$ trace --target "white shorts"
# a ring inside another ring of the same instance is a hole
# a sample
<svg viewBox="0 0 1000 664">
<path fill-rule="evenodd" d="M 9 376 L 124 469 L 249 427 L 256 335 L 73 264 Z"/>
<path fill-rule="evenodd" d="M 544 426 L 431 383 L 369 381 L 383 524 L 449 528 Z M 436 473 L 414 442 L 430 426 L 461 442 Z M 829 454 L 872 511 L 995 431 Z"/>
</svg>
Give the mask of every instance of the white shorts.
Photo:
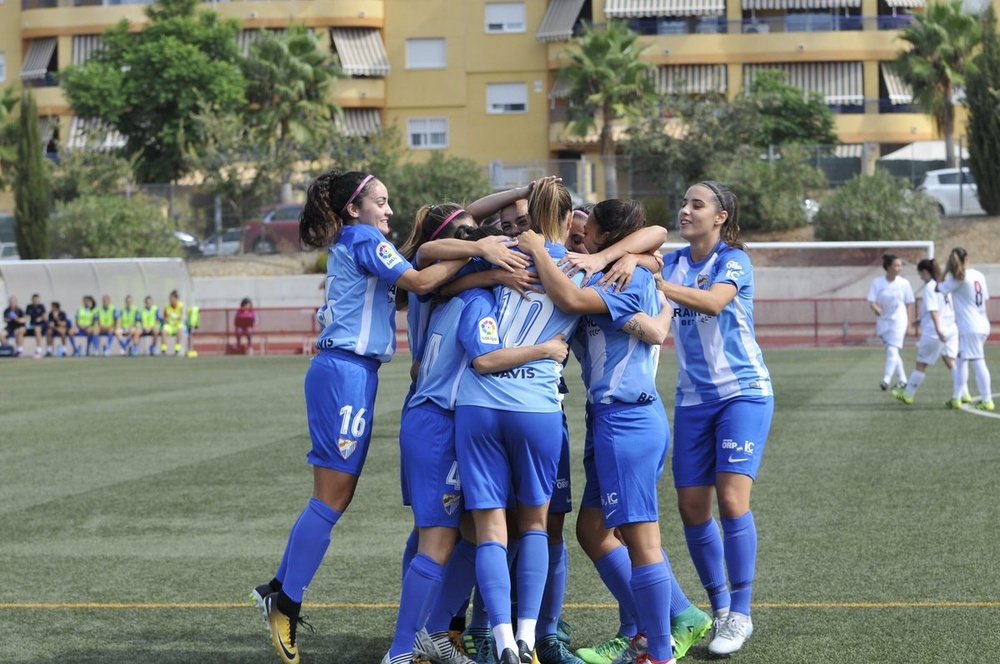
<svg viewBox="0 0 1000 664">
<path fill-rule="evenodd" d="M 972 360 L 984 358 L 984 347 L 988 334 L 971 334 L 959 333 L 959 357 L 964 360 Z"/>
<path fill-rule="evenodd" d="M 917 346 L 917 354 L 916 361 L 919 363 L 933 366 L 940 357 L 956 358 L 958 354 L 958 334 L 953 334 L 943 342 L 935 335 L 921 336 Z"/>
<path fill-rule="evenodd" d="M 893 346 L 898 348 L 902 348 L 904 344 L 905 333 L 907 328 L 904 324 L 903 326 L 892 326 L 878 327 L 877 334 L 885 346 Z"/>
</svg>

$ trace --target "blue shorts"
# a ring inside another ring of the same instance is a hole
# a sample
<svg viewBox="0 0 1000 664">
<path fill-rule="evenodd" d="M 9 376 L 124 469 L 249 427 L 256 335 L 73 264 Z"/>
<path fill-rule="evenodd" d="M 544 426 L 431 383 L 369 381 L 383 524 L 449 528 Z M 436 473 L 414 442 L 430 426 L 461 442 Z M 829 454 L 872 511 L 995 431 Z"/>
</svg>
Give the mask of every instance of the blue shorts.
<svg viewBox="0 0 1000 664">
<path fill-rule="evenodd" d="M 457 406 L 456 411 L 456 451 L 464 490 L 465 506 L 467 510 L 506 509 L 512 486 L 517 503 L 530 506 L 542 506 L 551 499 L 556 477 L 562 443 L 561 411 L 546 413 L 527 413 L 474 406 Z"/>
<path fill-rule="evenodd" d="M 657 484 L 662 473 L 670 441 L 669 424 L 661 403 L 657 401 L 645 404 L 609 404 L 587 405 L 587 436 L 584 453 L 586 483 L 581 507 L 602 507 L 606 529 L 634 523 L 653 522 L 658 520 Z"/>
<path fill-rule="evenodd" d="M 414 514 L 415 525 L 420 528 L 437 527 L 458 528 L 461 515 L 463 511 L 462 489 L 455 452 L 454 413 L 429 402 L 425 402 L 413 407 L 407 408 L 402 419 L 400 429 L 400 445 L 401 475 L 404 485 L 410 488 L 409 498 Z"/>
<path fill-rule="evenodd" d="M 564 411 L 562 417 L 562 444 L 555 482 L 549 509 L 549 514 L 564 514 L 572 511 L 571 473 L 570 441 L 568 425 Z"/>
<path fill-rule="evenodd" d="M 774 408 L 774 397 L 738 397 L 702 404 L 675 408 L 674 436 L 675 444 L 672 463 L 675 486 L 679 488 L 702 486 L 715 486 L 716 473 L 729 473 L 745 475 L 755 480 L 758 474 L 769 432 Z"/>
<path fill-rule="evenodd" d="M 307 418 L 312 447 L 306 459 L 312 465 L 358 476 L 363 468 L 369 447 L 374 416 L 375 397 L 378 383 L 377 370 L 379 362 L 340 350 L 323 350 L 311 361 L 305 380 L 305 397 Z"/>
</svg>

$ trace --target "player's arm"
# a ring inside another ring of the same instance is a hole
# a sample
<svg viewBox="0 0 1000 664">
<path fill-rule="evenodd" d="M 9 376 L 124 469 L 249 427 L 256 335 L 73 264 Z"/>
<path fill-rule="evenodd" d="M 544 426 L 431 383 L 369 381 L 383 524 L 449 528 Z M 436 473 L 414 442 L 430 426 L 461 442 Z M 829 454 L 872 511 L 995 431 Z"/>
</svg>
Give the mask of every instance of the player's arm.
<svg viewBox="0 0 1000 664">
<path fill-rule="evenodd" d="M 489 289 L 495 286 L 505 286 L 525 297 L 528 292 L 542 292 L 538 285 L 540 281 L 536 276 L 523 269 L 519 269 L 512 272 L 498 268 L 464 275 L 444 285 L 439 292 L 442 297 L 453 297 L 462 292 L 475 288 L 484 288 Z"/>
<path fill-rule="evenodd" d="M 666 228 L 659 226 L 648 226 L 629 235 L 613 245 L 593 254 L 583 254 L 569 253 L 560 263 L 570 276 L 580 271 L 590 274 L 602 271 L 610 264 L 622 258 L 627 254 L 654 254 L 662 245 L 667 240 L 668 232 Z M 657 268 L 650 271 L 659 271 Z"/>
<path fill-rule="evenodd" d="M 420 361 L 412 361 L 410 369 L 410 374 L 411 382 L 415 382 L 418 376 L 420 368 Z"/>
<path fill-rule="evenodd" d="M 504 348 L 487 353 L 474 359 L 472 363 L 473 368 L 480 374 L 489 374 L 512 369 L 537 360 L 549 359 L 562 363 L 567 357 L 569 348 L 563 335 L 558 335 L 550 341 L 533 346 Z"/>
<path fill-rule="evenodd" d="M 687 287 L 662 280 L 657 286 L 668 300 L 700 313 L 713 316 L 718 315 L 735 297 L 738 291 L 734 284 L 723 282 L 715 283 L 707 290 Z"/>
<path fill-rule="evenodd" d="M 420 295 L 425 295 L 435 290 L 441 285 L 453 277 L 466 263 L 465 259 L 459 260 L 444 260 L 419 270 L 414 268 L 407 269 L 396 281 L 396 285 L 410 292 Z"/>
<path fill-rule="evenodd" d="M 559 309 L 567 313 L 608 313 L 608 306 L 594 288 L 580 288 L 549 258 L 542 236 L 533 231 L 527 231 L 519 235 L 521 242 L 519 247 L 534 258 L 535 267 L 546 293 Z"/>
<path fill-rule="evenodd" d="M 522 269 L 528 267 L 528 262 L 523 255 L 511 251 L 511 247 L 516 246 L 517 241 L 503 236 L 490 236 L 472 243 L 466 240 L 446 239 L 436 240 L 423 244 L 418 251 L 414 263 L 419 269 L 438 261 L 479 257 L 494 265 L 507 270 Z"/>
<path fill-rule="evenodd" d="M 529 198 L 532 184 L 494 193 L 481 198 L 468 205 L 465 209 L 478 223 L 505 207 L 514 203 L 518 200 Z"/>
</svg>

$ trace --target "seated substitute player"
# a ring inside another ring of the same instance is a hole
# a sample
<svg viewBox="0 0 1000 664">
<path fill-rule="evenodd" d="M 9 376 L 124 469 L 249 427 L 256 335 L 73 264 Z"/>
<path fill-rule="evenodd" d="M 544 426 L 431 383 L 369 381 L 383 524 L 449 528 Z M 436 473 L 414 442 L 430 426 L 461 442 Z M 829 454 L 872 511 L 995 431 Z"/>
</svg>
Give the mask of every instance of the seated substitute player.
<svg viewBox="0 0 1000 664">
<path fill-rule="evenodd" d="M 66 353 L 71 325 L 59 302 L 53 301 L 51 304 L 51 309 L 48 315 L 47 328 L 47 346 L 46 357 L 50 356 L 63 357 Z M 56 338 L 60 339 L 60 345 L 56 348 L 54 344 Z"/>
<path fill-rule="evenodd" d="M 119 311 L 112 305 L 110 296 L 106 294 L 102 296 L 102 304 L 95 312 L 97 323 L 97 332 L 98 338 L 104 338 L 105 341 L 102 353 L 106 356 L 110 355 L 115 340 L 120 338 L 118 327 Z"/>
<path fill-rule="evenodd" d="M 86 345 L 83 355 L 88 356 L 97 349 L 96 302 L 92 296 L 86 294 L 82 299 L 82 305 L 78 308 L 74 321 L 74 326 L 70 338 L 74 356 L 80 356 L 80 349 L 77 345 L 76 338 L 81 336 L 86 338 Z"/>
<path fill-rule="evenodd" d="M 181 338 L 185 328 L 185 310 L 184 303 L 180 301 L 178 291 L 174 289 L 169 295 L 169 304 L 163 309 L 162 320 L 160 353 L 166 355 L 168 348 L 168 339 L 174 338 L 173 348 L 175 356 L 179 356 L 184 352 Z"/>
<path fill-rule="evenodd" d="M 153 300 L 151 296 L 147 295 L 144 299 L 144 306 L 139 312 L 139 325 L 133 329 L 132 335 L 132 340 L 133 348 L 136 352 L 140 352 L 140 342 L 143 337 L 150 337 L 148 354 L 152 356 L 156 354 L 156 350 L 163 320 L 158 307 L 153 304 Z"/>
<path fill-rule="evenodd" d="M 138 355 L 138 337 L 137 333 L 140 327 L 139 317 L 141 312 L 134 304 L 131 294 L 125 296 L 124 305 L 119 313 L 119 324 L 117 334 L 122 354 L 127 354 L 131 356 Z"/>
<path fill-rule="evenodd" d="M 23 340 L 25 335 L 26 325 L 28 320 L 23 309 L 19 305 L 16 296 L 11 296 L 8 303 L 8 307 L 4 310 L 3 315 L 7 339 L 12 341 L 16 349 L 16 356 L 23 354 Z"/>
<path fill-rule="evenodd" d="M 41 301 L 40 295 L 36 293 L 32 295 L 31 302 L 25 309 L 25 313 L 27 318 L 26 331 L 26 335 L 32 335 L 35 341 L 34 358 L 40 358 L 44 355 L 45 341 L 47 337 L 47 332 L 48 322 L 46 310 L 44 305 Z"/>
</svg>

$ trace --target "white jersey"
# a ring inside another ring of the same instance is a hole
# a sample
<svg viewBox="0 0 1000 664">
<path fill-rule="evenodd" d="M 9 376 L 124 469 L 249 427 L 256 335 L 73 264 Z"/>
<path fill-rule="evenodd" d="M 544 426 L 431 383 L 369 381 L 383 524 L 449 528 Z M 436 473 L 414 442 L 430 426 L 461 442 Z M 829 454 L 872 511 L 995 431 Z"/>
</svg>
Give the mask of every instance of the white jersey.
<svg viewBox="0 0 1000 664">
<path fill-rule="evenodd" d="M 908 316 L 906 305 L 914 304 L 915 300 L 911 284 L 904 278 L 898 277 L 890 281 L 883 275 L 874 280 L 869 291 L 868 302 L 877 304 L 882 311 L 877 320 L 877 332 L 879 336 L 895 331 L 905 332 L 908 322 Z"/>
<path fill-rule="evenodd" d="M 942 333 L 946 338 L 957 334 L 954 309 L 951 295 L 938 291 L 938 283 L 932 279 L 926 283 L 923 295 L 923 303 L 921 308 L 920 323 L 921 337 L 938 339 L 938 334 L 931 316 L 931 312 L 937 312 L 938 322 Z"/>
<path fill-rule="evenodd" d="M 939 285 L 939 291 L 944 294 L 951 294 L 953 301 L 955 316 L 959 334 L 990 334 L 990 323 L 986 314 L 989 295 L 984 275 L 976 269 L 968 268 L 965 272 L 965 279 L 960 281 L 949 275 L 945 282 Z"/>
</svg>

